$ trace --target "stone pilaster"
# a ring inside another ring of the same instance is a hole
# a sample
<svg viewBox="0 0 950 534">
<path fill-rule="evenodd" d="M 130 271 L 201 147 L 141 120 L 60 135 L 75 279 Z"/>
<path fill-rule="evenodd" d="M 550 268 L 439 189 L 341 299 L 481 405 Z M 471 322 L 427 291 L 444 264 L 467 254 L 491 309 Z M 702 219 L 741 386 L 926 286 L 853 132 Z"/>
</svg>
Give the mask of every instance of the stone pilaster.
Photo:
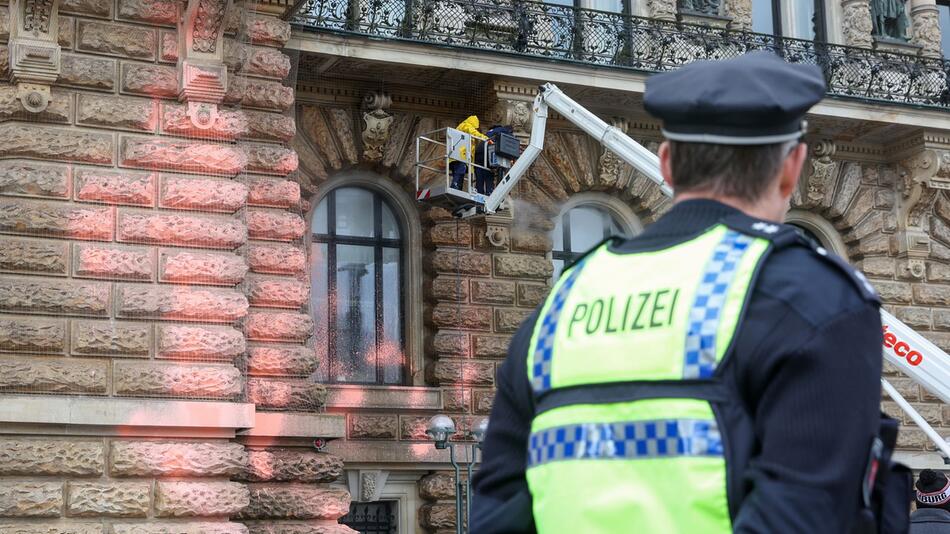
<svg viewBox="0 0 950 534">
<path fill-rule="evenodd" d="M 871 47 L 873 42 L 872 35 L 872 24 L 869 0 L 841 0 L 842 12 L 842 33 L 845 45 L 858 47 Z"/>
<path fill-rule="evenodd" d="M 911 24 L 911 43 L 921 47 L 921 54 L 928 57 L 940 58 L 942 54 L 941 31 L 939 19 L 939 13 L 936 3 L 932 0 L 911 0 L 910 16 Z"/>
</svg>

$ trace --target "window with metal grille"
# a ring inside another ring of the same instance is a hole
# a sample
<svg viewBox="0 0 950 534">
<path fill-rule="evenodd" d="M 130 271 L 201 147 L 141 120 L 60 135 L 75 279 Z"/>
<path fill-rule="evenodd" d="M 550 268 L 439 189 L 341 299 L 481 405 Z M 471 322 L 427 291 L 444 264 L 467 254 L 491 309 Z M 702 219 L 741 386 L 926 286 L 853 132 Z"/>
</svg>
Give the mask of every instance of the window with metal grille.
<svg viewBox="0 0 950 534">
<path fill-rule="evenodd" d="M 352 502 L 348 514 L 340 519 L 340 523 L 349 527 L 363 534 L 397 534 L 397 501 L 378 501 L 369 503 Z"/>
<path fill-rule="evenodd" d="M 327 193 L 314 210 L 312 225 L 311 311 L 314 316 L 318 345 L 324 337 L 328 353 L 320 379 L 338 383 L 382 384 L 403 384 L 405 375 L 403 273 L 403 226 L 382 194 L 374 190 L 358 187 L 340 187 Z"/>
<path fill-rule="evenodd" d="M 557 219 L 551 235 L 553 243 L 552 258 L 554 266 L 554 281 L 558 278 L 565 267 L 570 265 L 586 252 L 604 239 L 612 235 L 630 236 L 635 233 L 633 227 L 604 207 L 591 203 L 583 203 L 565 209 Z"/>
</svg>

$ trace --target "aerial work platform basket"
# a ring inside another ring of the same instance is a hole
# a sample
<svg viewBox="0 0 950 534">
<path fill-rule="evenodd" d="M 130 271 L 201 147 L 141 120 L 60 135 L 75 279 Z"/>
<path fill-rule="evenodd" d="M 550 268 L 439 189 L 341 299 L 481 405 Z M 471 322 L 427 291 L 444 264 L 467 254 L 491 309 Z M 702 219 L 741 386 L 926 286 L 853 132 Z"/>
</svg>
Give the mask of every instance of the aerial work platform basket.
<svg viewBox="0 0 950 534">
<path fill-rule="evenodd" d="M 444 128 L 421 134 L 416 139 L 416 156 L 415 175 L 417 200 L 448 209 L 454 213 L 460 210 L 476 209 L 480 206 L 484 206 L 487 197 L 476 191 L 474 178 L 476 169 L 482 169 L 488 172 L 493 172 L 489 165 L 489 150 L 481 151 L 481 161 L 476 161 L 474 145 L 483 141 L 473 140 L 471 135 L 452 128 Z M 452 187 L 452 172 L 453 162 L 464 166 L 464 174 L 459 187 Z"/>
</svg>

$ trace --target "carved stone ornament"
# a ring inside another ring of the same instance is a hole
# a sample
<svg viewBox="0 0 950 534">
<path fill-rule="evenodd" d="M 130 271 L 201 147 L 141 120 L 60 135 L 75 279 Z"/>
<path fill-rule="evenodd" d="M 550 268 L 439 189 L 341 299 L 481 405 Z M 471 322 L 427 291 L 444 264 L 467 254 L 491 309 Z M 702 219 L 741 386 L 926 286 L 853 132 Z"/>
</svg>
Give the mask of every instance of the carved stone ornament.
<svg viewBox="0 0 950 534">
<path fill-rule="evenodd" d="M 215 53 L 219 47 L 227 4 L 227 0 L 197 0 L 197 6 L 192 25 L 192 50 L 196 52 L 209 53 Z"/>
<path fill-rule="evenodd" d="M 860 47 L 870 47 L 872 44 L 872 25 L 870 4 L 868 0 L 842 0 L 842 33 L 846 45 Z"/>
<path fill-rule="evenodd" d="M 942 52 L 940 23 L 939 18 L 939 11 L 934 3 L 926 5 L 917 5 L 912 8 L 911 14 L 913 34 L 911 39 L 912 43 L 921 47 L 921 54 L 925 56 L 937 58 L 941 57 Z"/>
<path fill-rule="evenodd" d="M 354 501 L 365 502 L 370 502 L 379 501 L 389 476 L 389 472 L 382 470 L 353 470 L 346 472 L 347 488 L 352 496 Z"/>
<path fill-rule="evenodd" d="M 836 149 L 832 140 L 822 140 L 815 144 L 811 161 L 811 173 L 807 181 L 804 201 L 806 206 L 813 206 L 822 203 L 834 186 L 835 173 L 836 165 L 832 159 Z"/>
<path fill-rule="evenodd" d="M 530 132 L 531 112 L 531 102 L 508 99 L 498 100 L 492 114 L 493 122 L 511 127 L 516 134 L 525 134 Z"/>
<path fill-rule="evenodd" d="M 18 87 L 18 97 L 26 110 L 36 113 L 45 110 L 49 104 L 49 85 L 59 77 L 61 65 L 61 49 L 57 42 L 58 28 L 58 4 L 56 0 L 12 0 L 10 6 L 11 15 L 9 45 L 10 71 L 12 80 Z"/>
<path fill-rule="evenodd" d="M 929 222 L 925 216 L 930 212 L 938 190 L 950 190 L 950 152 L 931 149 L 924 149 L 901 162 L 901 193 L 896 208 L 897 212 L 898 232 L 896 236 L 899 257 L 908 258 L 908 269 L 911 275 L 921 279 L 924 273 L 924 259 L 929 255 L 931 247 L 927 229 Z"/>
<path fill-rule="evenodd" d="M 624 165 L 623 161 L 615 154 L 608 149 L 604 148 L 599 159 L 599 182 L 608 186 L 614 185 L 619 181 Z M 629 121 L 622 117 L 615 117 L 610 122 L 611 126 L 623 133 L 626 134 L 629 129 Z"/>
<path fill-rule="evenodd" d="M 385 92 L 373 91 L 364 95 L 363 102 L 364 112 L 362 116 L 363 122 L 362 135 L 364 158 L 371 161 L 377 161 L 382 159 L 385 148 L 391 137 L 394 117 L 386 111 L 391 105 L 393 99 Z"/>
<path fill-rule="evenodd" d="M 188 0 L 183 15 L 179 17 L 178 31 L 179 47 L 178 51 L 179 101 L 189 102 L 189 116 L 197 129 L 206 129 L 213 125 L 217 116 L 217 105 L 223 100 L 228 88 L 228 74 L 224 58 L 223 34 L 225 14 L 230 5 L 230 0 Z M 191 105 L 194 103 L 204 103 L 209 105 Z"/>
</svg>

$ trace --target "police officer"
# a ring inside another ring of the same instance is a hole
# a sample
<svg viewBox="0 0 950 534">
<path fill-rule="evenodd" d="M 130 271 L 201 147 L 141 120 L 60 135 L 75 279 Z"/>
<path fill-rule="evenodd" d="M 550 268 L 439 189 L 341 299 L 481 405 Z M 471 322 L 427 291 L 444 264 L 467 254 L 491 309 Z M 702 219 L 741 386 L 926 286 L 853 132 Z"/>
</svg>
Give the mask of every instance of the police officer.
<svg viewBox="0 0 950 534">
<path fill-rule="evenodd" d="M 476 478 L 472 532 L 615 533 L 849 533 L 862 509 L 862 483 L 880 420 L 881 330 L 878 298 L 866 280 L 844 262 L 782 223 L 808 152 L 802 140 L 805 113 L 825 95 L 825 83 L 818 67 L 789 64 L 764 51 L 721 62 L 699 62 L 647 79 L 644 108 L 663 122 L 664 141 L 659 150 L 662 174 L 675 192 L 673 208 L 634 239 L 608 239 L 564 272 L 541 307 L 518 329 L 497 379 L 497 392 L 484 445 L 484 460 Z"/>
</svg>

